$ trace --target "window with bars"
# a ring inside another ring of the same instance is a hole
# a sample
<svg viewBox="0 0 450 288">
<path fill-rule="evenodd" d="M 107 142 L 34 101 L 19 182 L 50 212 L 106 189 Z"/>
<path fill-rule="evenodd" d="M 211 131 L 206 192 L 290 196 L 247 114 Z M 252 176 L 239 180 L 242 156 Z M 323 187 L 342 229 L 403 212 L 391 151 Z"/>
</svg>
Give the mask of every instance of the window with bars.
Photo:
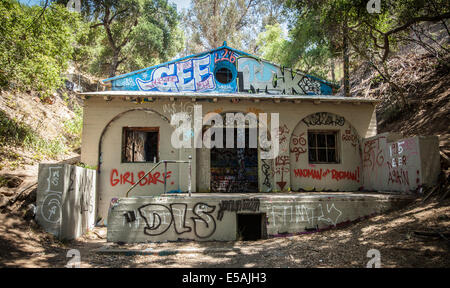
<svg viewBox="0 0 450 288">
<path fill-rule="evenodd" d="M 159 127 L 124 127 L 123 131 L 122 162 L 124 163 L 151 162 L 158 162 Z"/>
<path fill-rule="evenodd" d="M 337 146 L 337 138 L 338 131 L 308 131 L 308 153 L 309 163 L 318 163 L 316 164 L 325 163 L 337 163 L 339 162 Z"/>
</svg>

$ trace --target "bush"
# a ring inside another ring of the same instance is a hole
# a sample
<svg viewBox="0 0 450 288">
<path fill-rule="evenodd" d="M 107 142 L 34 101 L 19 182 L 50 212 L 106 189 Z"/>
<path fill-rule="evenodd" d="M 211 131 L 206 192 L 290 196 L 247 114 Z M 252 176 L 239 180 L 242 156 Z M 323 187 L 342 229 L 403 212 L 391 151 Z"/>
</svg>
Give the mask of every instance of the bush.
<svg viewBox="0 0 450 288">
<path fill-rule="evenodd" d="M 40 91 L 44 98 L 63 84 L 63 77 L 61 76 L 66 69 L 74 51 L 73 44 L 76 39 L 77 29 L 81 22 L 78 13 L 70 12 L 62 5 L 53 4 L 42 13 L 42 7 L 36 6 L 30 7 L 20 4 L 15 0 L 1 0 L 0 5 L 0 58 L 0 87 L 21 91 L 30 90 Z"/>
</svg>

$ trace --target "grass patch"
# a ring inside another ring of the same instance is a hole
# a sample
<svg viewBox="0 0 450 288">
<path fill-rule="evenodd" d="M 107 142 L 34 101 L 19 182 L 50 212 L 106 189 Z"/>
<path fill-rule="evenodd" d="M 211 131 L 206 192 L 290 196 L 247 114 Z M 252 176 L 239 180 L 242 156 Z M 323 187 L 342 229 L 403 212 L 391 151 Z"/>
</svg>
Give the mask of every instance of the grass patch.
<svg viewBox="0 0 450 288">
<path fill-rule="evenodd" d="M 73 110 L 75 114 L 74 118 L 66 120 L 63 124 L 63 129 L 66 135 L 69 140 L 69 145 L 72 149 L 76 149 L 80 147 L 81 147 L 82 125 L 83 127 L 83 112 L 81 107 L 77 105 L 75 105 Z"/>
<path fill-rule="evenodd" d="M 9 118 L 4 111 L 0 110 L 0 147 L 11 146 L 22 147 L 34 152 L 34 156 L 35 160 L 42 160 L 43 156 L 54 157 L 67 153 L 67 149 L 64 137 L 58 137 L 48 140 L 43 138 L 34 130 L 28 125 L 15 119 Z M 4 153 L 6 149 L 2 149 Z"/>
</svg>

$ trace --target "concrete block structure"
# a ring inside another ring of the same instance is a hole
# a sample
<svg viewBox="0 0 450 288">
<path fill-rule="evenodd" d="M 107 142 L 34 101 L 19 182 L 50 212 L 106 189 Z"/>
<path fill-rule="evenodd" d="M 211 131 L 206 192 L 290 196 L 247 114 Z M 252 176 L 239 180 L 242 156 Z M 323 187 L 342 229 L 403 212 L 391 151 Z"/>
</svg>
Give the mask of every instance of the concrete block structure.
<svg viewBox="0 0 450 288">
<path fill-rule="evenodd" d="M 423 186 L 430 186 L 436 183 L 440 172 L 440 159 L 437 136 L 430 136 L 426 137 L 420 136 L 411 137 L 402 139 L 399 135 L 392 135 L 388 133 L 384 133 L 363 140 L 363 147 L 364 189 L 374 191 L 393 191 L 406 193 L 410 191 L 416 191 Z"/>
<path fill-rule="evenodd" d="M 77 238 L 81 236 L 89 229 L 93 228 L 95 224 L 95 201 L 96 189 L 95 185 L 96 174 L 95 170 L 64 164 L 40 164 L 39 167 L 37 197 L 37 207 L 36 220 L 46 231 L 55 235 L 60 239 L 68 240 Z"/>
<path fill-rule="evenodd" d="M 108 241 L 138 242 L 182 239 L 209 240 L 234 240 L 238 233 L 237 212 L 227 212 L 221 217 L 217 214 L 224 201 L 237 201 L 235 205 L 249 205 L 258 199 L 259 208 L 253 212 L 262 224 L 259 234 L 270 235 L 301 232 L 312 227 L 337 224 L 389 209 L 394 198 L 362 194 L 355 197 L 353 192 L 365 190 L 401 193 L 413 193 L 421 185 L 434 182 L 437 174 L 433 138 L 410 138 L 402 140 L 396 135 L 377 135 L 375 106 L 377 99 L 335 96 L 336 86 L 326 81 L 299 71 L 282 67 L 241 51 L 225 46 L 216 49 L 111 78 L 102 81 L 109 90 L 83 93 L 84 111 L 81 161 L 97 168 L 97 190 L 96 215 L 108 228 Z M 275 157 L 265 157 L 268 149 L 258 137 L 256 148 L 250 145 L 251 135 L 264 135 L 278 147 Z M 223 145 L 210 148 L 202 141 L 209 136 L 214 141 L 219 129 L 224 136 Z M 336 213 L 337 209 L 341 213 L 337 220 L 327 221 L 326 211 Z M 284 212 L 273 212 L 270 202 L 279 202 Z M 180 126 L 177 120 L 180 114 L 190 121 L 187 126 Z M 175 147 L 173 139 L 177 138 L 188 146 Z M 288 213 L 291 218 L 280 221 L 278 213 Z M 245 136 L 245 146 L 239 146 L 238 135 Z M 168 160 L 190 162 L 190 166 L 184 163 L 163 163 Z M 349 197 L 335 196 L 334 192 L 347 193 Z M 310 221 L 300 222 L 301 218 L 311 214 Z M 402 178 L 407 167 L 408 181 Z M 183 193 L 192 190 L 192 198 Z M 375 147 L 381 147 L 383 152 L 379 154 Z M 210 232 L 213 222 L 215 226 L 214 234 Z M 369 169 L 378 169 L 379 173 L 372 173 Z M 233 148 L 227 148 L 225 143 L 231 143 Z M 251 125 L 254 118 L 257 127 Z M 330 192 L 329 196 L 318 193 Z"/>
</svg>

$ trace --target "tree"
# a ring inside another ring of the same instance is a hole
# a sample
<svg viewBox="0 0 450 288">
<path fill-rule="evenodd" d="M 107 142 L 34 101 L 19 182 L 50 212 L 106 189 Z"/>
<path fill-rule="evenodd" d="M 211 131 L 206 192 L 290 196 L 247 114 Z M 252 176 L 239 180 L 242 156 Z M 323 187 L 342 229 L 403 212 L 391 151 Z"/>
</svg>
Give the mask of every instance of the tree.
<svg viewBox="0 0 450 288">
<path fill-rule="evenodd" d="M 0 20 L 2 24 L 0 28 L 0 86 L 20 90 L 34 90 L 44 92 L 42 96 L 46 96 L 63 83 L 62 75 L 67 68 L 74 51 L 72 44 L 76 40 L 81 21 L 78 14 L 69 12 L 66 8 L 61 5 L 46 3 L 44 8 L 37 6 L 30 7 L 24 6 L 13 0 L 0 1 Z"/>
<path fill-rule="evenodd" d="M 258 54 L 264 59 L 272 62 L 279 63 L 284 62 L 284 49 L 287 42 L 284 37 L 284 33 L 282 28 L 280 24 L 278 23 L 272 25 L 265 25 L 265 31 L 259 33 L 256 40 L 256 45 L 255 49 Z"/>
<path fill-rule="evenodd" d="M 413 27 L 418 24 L 429 21 L 443 21 L 450 17 L 450 2 L 443 0 L 433 0 L 429 1 L 417 0 L 408 0 L 402 1 L 388 0 L 382 1 L 381 13 L 368 13 L 366 0 L 341 0 L 337 1 L 327 0 L 300 0 L 298 1 L 288 1 L 286 7 L 294 11 L 298 15 L 294 30 L 300 31 L 301 27 L 307 26 L 306 21 L 311 20 L 310 16 L 314 14 L 316 29 L 308 30 L 308 35 L 318 42 L 322 41 L 327 44 L 331 55 L 341 54 L 345 63 L 344 45 L 348 42 L 350 60 L 354 59 L 367 61 L 380 75 L 384 80 L 390 84 L 397 93 L 399 102 L 406 105 L 406 100 L 403 95 L 403 89 L 396 84 L 392 82 L 386 63 L 393 49 L 395 49 L 401 38 L 407 38 Z M 310 47 L 317 44 L 306 43 L 297 46 L 298 42 L 294 40 L 289 44 L 291 53 L 301 55 Z"/>
<path fill-rule="evenodd" d="M 231 46 L 244 51 L 256 34 L 254 30 L 258 22 L 258 16 L 260 12 L 262 0 L 243 0 L 239 1 L 227 0 L 192 0 L 192 4 L 184 16 L 183 23 L 189 39 L 186 45 L 186 54 L 198 53 L 202 51 L 216 48 L 221 46 L 225 40 Z"/>
<path fill-rule="evenodd" d="M 94 0 L 83 2 L 84 11 L 90 14 L 84 16 L 93 20 L 92 29 L 102 27 L 104 32 L 98 57 L 94 65 L 100 67 L 100 74 L 103 66 L 107 66 L 108 76 L 114 77 L 121 66 L 127 69 L 136 69 L 167 60 L 175 55 L 182 47 L 183 36 L 178 27 L 179 17 L 174 6 L 168 4 L 168 0 Z"/>
</svg>

